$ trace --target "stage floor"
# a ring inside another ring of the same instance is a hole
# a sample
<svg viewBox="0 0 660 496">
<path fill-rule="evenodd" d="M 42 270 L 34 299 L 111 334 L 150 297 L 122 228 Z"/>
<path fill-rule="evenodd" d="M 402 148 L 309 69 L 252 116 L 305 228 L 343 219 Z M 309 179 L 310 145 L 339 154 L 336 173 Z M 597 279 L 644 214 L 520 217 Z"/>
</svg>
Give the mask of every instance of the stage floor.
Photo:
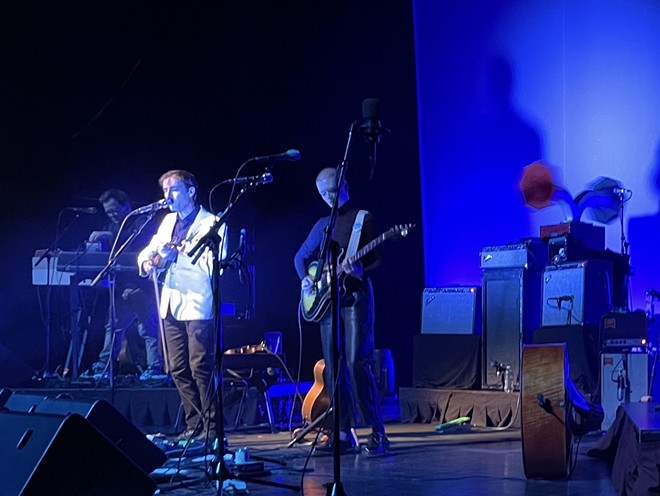
<svg viewBox="0 0 660 496">
<path fill-rule="evenodd" d="M 440 434 L 434 431 L 439 422 L 403 423 L 398 401 L 394 400 L 383 406 L 387 432 L 391 442 L 391 453 L 381 457 L 370 457 L 364 454 L 341 456 L 340 479 L 346 494 L 358 496 L 405 495 L 422 495 L 435 496 L 441 494 L 553 495 L 608 496 L 616 494 L 608 464 L 601 459 L 587 456 L 587 452 L 603 437 L 599 434 L 586 435 L 581 441 L 572 477 L 565 481 L 526 480 L 523 467 L 521 432 L 517 427 L 466 426 Z M 335 482 L 333 457 L 309 457 L 311 445 L 299 443 L 288 448 L 292 435 L 280 418 L 278 433 L 266 427 L 251 427 L 227 432 L 229 453 L 245 447 L 253 460 L 261 459 L 267 473 L 250 475 L 255 479 L 245 483 L 250 495 L 257 496 L 294 494 L 302 489 L 305 496 L 321 496 L 326 494 L 325 484 Z M 114 400 L 115 407 L 146 434 L 171 434 L 179 403 L 175 388 L 152 388 L 137 390 L 117 390 L 113 394 L 103 389 L 32 390 L 24 389 L 22 393 L 48 395 L 65 392 L 77 400 L 99 399 Z M 181 451 L 159 441 L 155 442 L 168 453 L 168 462 L 151 474 L 161 492 L 178 496 L 219 494 L 207 475 L 208 461 L 201 453 L 189 452 L 180 459 Z M 362 444 L 366 443 L 370 430 L 362 428 L 358 432 Z M 518 425 L 517 419 L 509 417 L 508 425 Z M 248 494 L 239 490 L 223 494 Z M 287 485 L 281 488 L 271 483 Z M 313 440 L 310 433 L 306 440 Z"/>
<path fill-rule="evenodd" d="M 389 423 L 386 427 L 392 445 L 391 454 L 381 457 L 370 457 L 364 454 L 342 456 L 340 462 L 341 482 L 346 494 L 358 496 L 403 495 L 419 495 L 436 496 L 441 494 L 464 495 L 482 494 L 511 495 L 554 495 L 607 496 L 616 494 L 605 462 L 586 456 L 587 452 L 600 436 L 591 434 L 582 440 L 572 478 L 566 481 L 526 480 L 523 469 L 520 430 L 473 429 L 454 434 L 436 434 L 434 425 Z M 229 451 L 247 447 L 252 459 L 262 456 L 270 475 L 255 478 L 263 482 L 245 482 L 249 494 L 255 496 L 296 494 L 293 489 L 274 487 L 263 484 L 273 482 L 303 488 L 305 496 L 321 496 L 327 494 L 324 485 L 334 481 L 333 457 L 310 457 L 303 478 L 303 472 L 311 446 L 295 445 L 288 449 L 290 437 L 288 432 L 275 433 L 228 433 Z M 187 473 L 172 485 L 159 477 L 161 491 L 178 496 L 217 494 L 217 490 L 204 479 L 204 462 L 187 457 L 182 463 Z M 369 431 L 361 428 L 358 432 L 362 444 L 366 441 Z M 178 462 L 172 457 L 167 463 L 173 466 Z"/>
</svg>

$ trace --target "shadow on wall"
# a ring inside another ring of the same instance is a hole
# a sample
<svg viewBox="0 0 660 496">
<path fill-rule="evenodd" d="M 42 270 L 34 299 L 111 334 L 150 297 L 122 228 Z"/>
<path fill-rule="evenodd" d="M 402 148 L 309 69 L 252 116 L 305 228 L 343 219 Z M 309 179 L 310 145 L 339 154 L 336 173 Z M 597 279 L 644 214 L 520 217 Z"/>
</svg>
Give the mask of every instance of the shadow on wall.
<svg viewBox="0 0 660 496">
<path fill-rule="evenodd" d="M 453 262 L 445 267 L 440 264 L 432 272 L 443 273 L 443 279 L 452 284 L 477 284 L 480 277 L 478 254 L 484 246 L 511 244 L 530 235 L 530 212 L 519 189 L 519 183 L 524 167 L 542 157 L 541 139 L 534 127 L 523 116 L 514 103 L 514 69 L 507 59 L 500 56 L 491 59 L 480 68 L 481 83 L 468 96 L 476 102 L 463 110 L 468 116 L 455 115 L 457 120 L 468 120 L 455 141 L 447 151 L 449 167 L 442 173 L 451 186 L 448 197 L 433 201 L 442 202 L 451 214 L 446 217 L 446 230 L 452 233 L 452 247 L 447 255 Z M 455 246 L 460 247 L 460 255 L 455 252 Z"/>
<path fill-rule="evenodd" d="M 653 186 L 658 198 L 658 210 L 655 215 L 631 218 L 628 224 L 628 232 L 627 237 L 630 244 L 631 265 L 632 275 L 630 285 L 632 303 L 631 310 L 644 309 L 645 303 L 645 291 L 652 289 L 660 291 L 660 264 L 658 264 L 658 255 L 660 251 L 660 244 L 657 240 L 660 232 L 660 141 L 656 151 L 655 162 L 652 168 L 652 176 Z M 660 308 L 660 302 L 656 302 L 656 306 Z"/>
<path fill-rule="evenodd" d="M 513 95 L 515 73 L 509 61 L 500 56 L 492 59 L 486 67 L 485 81 L 483 90 L 485 98 L 483 113 L 470 133 L 467 150 L 468 164 L 466 179 L 484 185 L 480 195 L 476 198 L 478 211 L 483 215 L 487 214 L 493 241 L 499 244 L 514 241 L 527 235 L 529 230 L 529 214 L 521 195 L 517 187 L 523 168 L 542 157 L 541 139 L 531 124 L 524 119 L 514 106 Z M 501 233 L 507 236 L 498 238 L 496 233 Z M 489 244 L 489 240 L 482 240 Z"/>
</svg>

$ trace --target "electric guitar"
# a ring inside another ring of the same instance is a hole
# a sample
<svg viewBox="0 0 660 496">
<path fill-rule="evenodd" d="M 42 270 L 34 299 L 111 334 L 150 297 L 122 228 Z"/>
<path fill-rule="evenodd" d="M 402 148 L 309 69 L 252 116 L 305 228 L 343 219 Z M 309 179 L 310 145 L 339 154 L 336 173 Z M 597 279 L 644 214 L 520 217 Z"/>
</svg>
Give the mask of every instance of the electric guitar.
<svg viewBox="0 0 660 496">
<path fill-rule="evenodd" d="M 311 288 L 301 291 L 301 310 L 303 318 L 309 322 L 318 322 L 323 317 L 330 305 L 330 274 L 326 265 L 323 268 L 321 274 L 317 281 L 317 276 L 319 268 L 319 264 L 316 260 L 308 266 L 307 273 L 315 282 Z M 347 259 L 350 263 L 354 263 L 362 258 L 379 245 L 386 240 L 401 237 L 406 237 L 411 229 L 416 226 L 413 224 L 406 224 L 393 227 L 371 241 L 360 249 L 352 256 Z M 345 276 L 341 264 L 337 265 L 337 276 L 340 283 L 340 289 L 342 294 L 346 291 L 343 283 Z"/>
</svg>

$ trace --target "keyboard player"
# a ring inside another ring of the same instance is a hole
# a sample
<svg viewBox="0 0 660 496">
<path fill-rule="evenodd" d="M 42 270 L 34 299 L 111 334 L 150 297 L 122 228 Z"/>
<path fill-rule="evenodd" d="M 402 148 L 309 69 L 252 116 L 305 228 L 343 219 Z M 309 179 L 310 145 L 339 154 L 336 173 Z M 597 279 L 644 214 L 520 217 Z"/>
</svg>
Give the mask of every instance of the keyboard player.
<svg viewBox="0 0 660 496">
<path fill-rule="evenodd" d="M 105 327 L 104 342 L 103 347 L 96 360 L 84 375 L 99 378 L 108 373 L 111 354 L 115 363 L 125 336 L 134 367 L 140 374 L 140 381 L 162 381 L 166 379 L 163 369 L 163 359 L 158 334 L 158 320 L 154 289 L 149 281 L 139 277 L 137 273 L 117 271 L 115 276 L 114 319 L 109 315 Z M 90 234 L 88 242 L 100 244 L 101 250 L 109 252 L 115 242 L 122 223 L 131 210 L 130 198 L 123 190 L 109 189 L 100 194 L 99 201 L 107 217 L 107 221 L 103 228 Z M 145 246 L 154 234 L 156 223 L 146 225 L 137 237 L 126 247 L 126 251 L 134 252 L 139 251 Z M 122 229 L 120 239 L 115 243 L 118 248 L 132 233 L 137 231 L 147 220 L 147 216 L 137 216 Z M 144 341 L 144 346 L 140 346 L 140 339 Z"/>
</svg>

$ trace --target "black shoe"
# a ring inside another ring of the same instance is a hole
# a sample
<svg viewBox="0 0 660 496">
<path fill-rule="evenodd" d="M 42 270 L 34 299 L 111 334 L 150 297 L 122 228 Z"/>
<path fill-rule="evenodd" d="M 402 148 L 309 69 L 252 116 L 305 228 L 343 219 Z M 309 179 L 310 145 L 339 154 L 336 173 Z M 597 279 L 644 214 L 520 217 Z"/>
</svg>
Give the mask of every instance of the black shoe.
<svg viewBox="0 0 660 496">
<path fill-rule="evenodd" d="M 365 452 L 367 455 L 374 456 L 383 455 L 388 453 L 390 448 L 390 443 L 385 433 L 372 432 L 366 444 L 365 448 Z"/>
<path fill-rule="evenodd" d="M 360 450 L 359 444 L 356 436 L 353 430 L 350 432 L 344 432 L 340 433 L 339 450 L 340 455 L 351 454 L 358 454 Z M 326 456 L 334 454 L 333 435 L 331 434 L 325 442 L 316 445 L 312 453 L 312 456 Z"/>
</svg>

